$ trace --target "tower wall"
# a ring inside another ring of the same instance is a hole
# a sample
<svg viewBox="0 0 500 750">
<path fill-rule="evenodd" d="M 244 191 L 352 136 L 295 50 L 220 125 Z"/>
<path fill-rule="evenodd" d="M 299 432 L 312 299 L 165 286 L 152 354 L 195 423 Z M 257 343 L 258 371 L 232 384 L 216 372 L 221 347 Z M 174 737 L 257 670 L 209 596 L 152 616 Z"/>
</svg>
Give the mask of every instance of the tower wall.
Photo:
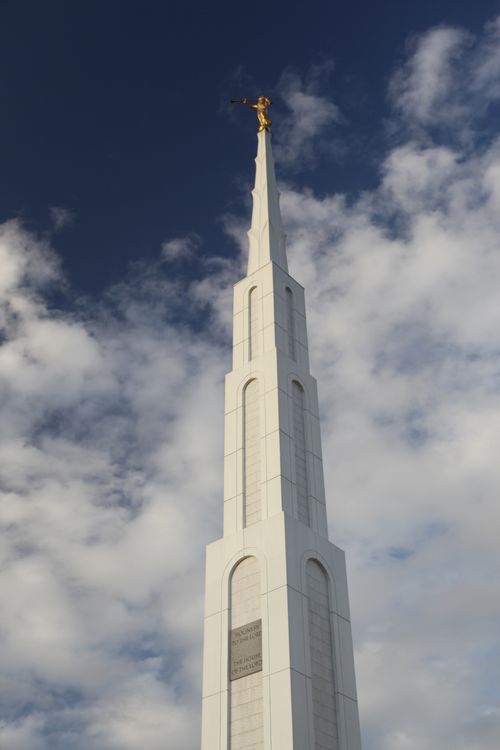
<svg viewBox="0 0 500 750">
<path fill-rule="evenodd" d="M 224 508 L 224 537 L 207 547 L 203 697 L 202 750 L 361 750 L 344 553 L 328 540 L 316 381 L 309 372 L 304 290 L 288 273 L 269 134 L 262 131 L 259 140 L 248 275 L 234 286 L 233 325 L 233 366 L 225 385 Z"/>
<path fill-rule="evenodd" d="M 310 589 L 307 572 L 308 561 L 313 560 L 320 564 L 328 577 L 328 616 L 331 632 L 331 651 L 333 664 L 335 703 L 333 709 L 337 722 L 337 747 L 341 750 L 357 750 L 361 748 L 344 552 L 299 521 L 281 512 L 261 524 L 253 525 L 207 546 L 204 661 L 202 750 L 235 750 L 230 743 L 231 696 L 230 663 L 231 607 L 231 573 L 240 560 L 252 556 L 259 560 L 262 631 L 262 673 L 263 723 L 262 750 L 317 750 L 314 728 L 314 699 L 315 675 L 311 648 L 315 635 L 311 632 L 310 609 Z M 249 623 L 257 619 L 253 612 L 248 614 Z"/>
</svg>

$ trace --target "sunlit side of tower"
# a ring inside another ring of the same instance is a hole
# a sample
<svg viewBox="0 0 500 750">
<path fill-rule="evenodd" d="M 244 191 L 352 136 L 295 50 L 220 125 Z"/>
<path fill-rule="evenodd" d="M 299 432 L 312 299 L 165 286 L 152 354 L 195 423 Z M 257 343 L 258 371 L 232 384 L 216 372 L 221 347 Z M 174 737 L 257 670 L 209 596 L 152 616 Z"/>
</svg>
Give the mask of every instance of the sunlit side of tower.
<svg viewBox="0 0 500 750">
<path fill-rule="evenodd" d="M 207 547 L 204 653 L 202 750 L 361 750 L 344 552 L 328 540 L 316 381 L 310 374 L 303 288 L 289 275 L 269 131 L 258 133 L 258 148 L 247 276 L 234 286 L 233 329 L 233 367 L 225 380 L 224 537 Z"/>
</svg>

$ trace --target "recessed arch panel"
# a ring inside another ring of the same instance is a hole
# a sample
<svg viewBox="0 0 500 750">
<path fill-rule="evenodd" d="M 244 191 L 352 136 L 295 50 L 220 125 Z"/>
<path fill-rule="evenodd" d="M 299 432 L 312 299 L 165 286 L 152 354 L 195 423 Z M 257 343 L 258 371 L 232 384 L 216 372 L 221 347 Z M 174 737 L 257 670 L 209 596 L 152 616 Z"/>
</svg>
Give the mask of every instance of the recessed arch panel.
<svg viewBox="0 0 500 750">
<path fill-rule="evenodd" d="M 310 526 L 310 518 L 306 445 L 305 416 L 305 404 L 304 391 L 302 387 L 295 379 L 291 384 L 292 392 L 293 416 L 293 431 L 295 458 L 295 479 L 297 502 L 297 513 L 299 520 Z"/>
<path fill-rule="evenodd" d="M 262 671 L 258 671 L 230 681 L 229 744 L 230 750 L 263 750 L 263 696 Z M 233 648 L 231 634 L 261 620 L 261 574 L 259 561 L 254 556 L 248 556 L 236 565 L 230 579 L 230 615 L 229 662 L 231 670 L 232 659 L 231 648 Z"/>
<path fill-rule="evenodd" d="M 306 564 L 306 572 L 308 607 L 309 635 L 314 733 L 314 750 L 339 750 L 338 735 L 334 668 L 333 637 L 330 611 L 329 580 L 326 571 L 317 560 L 310 558 Z"/>
<path fill-rule="evenodd" d="M 295 360 L 296 358 L 295 323 L 294 300 L 292 290 L 287 286 L 285 290 L 286 304 L 287 331 L 288 347 L 288 354 L 291 359 Z"/>
<path fill-rule="evenodd" d="M 258 291 L 257 287 L 252 287 L 249 292 L 248 299 L 248 325 L 249 329 L 248 334 L 248 359 L 251 360 L 256 358 L 260 354 L 259 345 L 259 332 L 260 322 L 258 298 Z"/>
<path fill-rule="evenodd" d="M 243 391 L 243 443 L 244 525 L 248 526 L 259 522 L 262 516 L 261 487 L 261 427 L 260 410 L 259 381 L 254 378 L 248 382 Z"/>
</svg>

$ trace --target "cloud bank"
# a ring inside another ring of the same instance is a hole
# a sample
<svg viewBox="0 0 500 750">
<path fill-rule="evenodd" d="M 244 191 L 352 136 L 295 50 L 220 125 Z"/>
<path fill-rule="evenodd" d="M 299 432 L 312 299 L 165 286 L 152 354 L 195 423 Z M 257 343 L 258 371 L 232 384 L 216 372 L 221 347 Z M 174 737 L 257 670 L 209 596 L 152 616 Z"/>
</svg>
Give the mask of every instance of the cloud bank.
<svg viewBox="0 0 500 750">
<path fill-rule="evenodd" d="M 326 60 L 319 64 L 313 65 L 302 76 L 296 69 L 288 68 L 283 72 L 276 86 L 276 90 L 280 92 L 280 100 L 284 103 L 286 114 L 281 120 L 279 131 L 280 138 L 275 148 L 276 157 L 281 166 L 293 171 L 314 166 L 322 154 L 335 151 L 339 147 L 334 136 L 334 126 L 341 121 L 340 110 L 328 94 L 329 82 L 334 66 L 332 60 Z"/>
<path fill-rule="evenodd" d="M 341 194 L 318 198 L 309 190 L 283 190 L 282 201 L 292 274 L 306 287 L 312 367 L 319 381 L 331 538 L 347 550 L 364 750 L 495 750 L 500 745 L 500 713 L 498 708 L 499 618 L 500 358 L 500 142 L 478 116 L 477 99 L 484 119 L 498 103 L 496 21 L 477 39 L 461 29 L 436 28 L 413 41 L 410 56 L 395 74 L 390 89 L 400 139 L 380 160 L 380 186 L 351 201 Z M 13 750 L 117 750 L 196 749 L 199 745 L 203 546 L 221 533 L 222 377 L 229 365 L 230 293 L 242 260 L 208 259 L 202 279 L 190 280 L 172 271 L 172 260 L 190 261 L 193 236 L 167 242 L 157 264 L 139 264 L 98 303 L 78 298 L 69 312 L 51 307 L 52 292 L 71 294 L 55 254 L 48 245 L 11 221 L 0 230 L 0 295 L 1 501 L 0 746 Z M 450 123 L 448 141 L 433 136 L 437 112 Z M 458 94 L 465 70 L 474 100 Z M 299 99 L 311 95 L 309 84 L 295 80 Z"/>
<path fill-rule="evenodd" d="M 130 278 L 111 290 L 98 309 L 82 300 L 73 315 L 50 310 L 44 298 L 52 287 L 65 285 L 55 254 L 13 222 L 2 227 L 0 238 L 3 340 L 0 355 L 2 413 L 0 458 L 2 466 L 0 518 L 2 533 L 1 697 L 0 745 L 7 748 L 158 748 L 166 746 L 191 749 L 197 743 L 203 544 L 218 533 L 222 415 L 221 381 L 224 371 L 226 338 L 211 306 L 207 319 L 215 318 L 209 337 L 195 333 L 198 317 L 206 314 L 208 290 L 203 282 L 183 285 L 169 279 L 165 265 L 134 268 Z M 224 294 L 223 269 L 217 271 L 217 293 Z"/>
<path fill-rule="evenodd" d="M 482 128 L 478 128 L 478 122 L 491 108 L 498 108 L 500 93 L 500 19 L 496 18 L 487 24 L 482 34 L 476 37 L 463 29 L 443 26 L 411 39 L 408 46 L 412 53 L 401 68 L 394 73 L 389 89 L 389 95 L 405 124 L 424 135 L 424 128 L 446 127 L 446 137 L 459 136 L 463 142 L 474 140 L 482 133 Z"/>
</svg>

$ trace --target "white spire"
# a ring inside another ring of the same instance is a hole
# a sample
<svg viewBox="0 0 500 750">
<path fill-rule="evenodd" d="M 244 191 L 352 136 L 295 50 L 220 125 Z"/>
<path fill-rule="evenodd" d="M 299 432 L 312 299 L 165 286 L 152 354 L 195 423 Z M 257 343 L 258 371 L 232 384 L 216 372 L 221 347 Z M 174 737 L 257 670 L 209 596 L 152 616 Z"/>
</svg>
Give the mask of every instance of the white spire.
<svg viewBox="0 0 500 750">
<path fill-rule="evenodd" d="M 258 148 L 256 160 L 256 169 L 255 186 L 252 192 L 253 204 L 251 228 L 248 232 L 249 242 L 248 276 L 263 266 L 272 261 L 288 272 L 285 244 L 285 236 L 282 225 L 279 203 L 279 194 L 276 182 L 274 162 L 271 144 L 271 134 L 266 130 L 262 130 L 258 135 Z"/>
<path fill-rule="evenodd" d="M 226 377 L 224 461 L 224 537 L 207 547 L 202 741 L 200 750 L 318 750 L 361 750 L 344 556 L 328 539 L 317 388 L 309 369 L 304 290 L 288 273 L 272 153 L 267 97 L 259 97 L 257 105 L 241 100 L 257 110 L 260 125 L 250 241 L 248 275 L 235 285 L 233 303 L 233 365 Z"/>
</svg>

